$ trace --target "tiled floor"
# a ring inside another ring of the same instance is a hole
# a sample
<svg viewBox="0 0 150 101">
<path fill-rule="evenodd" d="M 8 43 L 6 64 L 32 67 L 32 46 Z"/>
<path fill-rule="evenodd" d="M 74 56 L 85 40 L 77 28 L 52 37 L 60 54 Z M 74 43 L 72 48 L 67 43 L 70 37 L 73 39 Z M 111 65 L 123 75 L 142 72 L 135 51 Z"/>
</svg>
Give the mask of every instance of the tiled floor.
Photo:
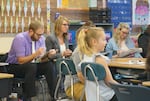
<svg viewBox="0 0 150 101">
<path fill-rule="evenodd" d="M 42 94 L 43 92 L 42 93 L 42 88 L 39 82 L 36 82 L 37 92 L 37 96 L 35 98 L 37 99 L 33 101 L 44 101 L 42 100 L 46 101 L 50 101 L 50 96 L 48 92 L 49 92 L 48 89 L 48 88 L 46 80 L 44 80 L 44 94 Z"/>
<path fill-rule="evenodd" d="M 48 92 L 48 86 L 47 86 L 47 83 L 46 80 L 43 80 L 44 83 L 44 92 L 43 92 L 41 85 L 39 81 L 36 81 L 36 92 L 37 92 L 37 96 L 36 96 L 32 98 L 32 101 L 52 101 L 50 100 L 50 96 Z M 17 98 L 11 98 L 12 99 L 6 100 L 5 98 L 3 101 L 22 101 L 21 99 L 19 100 Z M 43 93 L 45 93 L 43 94 Z"/>
<path fill-rule="evenodd" d="M 44 82 L 44 94 L 43 94 L 41 85 L 39 81 L 36 81 L 36 88 L 37 96 L 33 97 L 32 100 L 33 101 L 51 101 L 51 98 L 48 92 L 48 88 L 46 80 L 42 81 Z M 23 101 L 21 99 L 19 100 L 14 98 L 9 100 L 3 100 L 6 101 Z M 63 97 L 66 95 L 63 93 L 58 93 L 61 95 L 57 95 Z M 57 100 L 60 101 L 72 101 L 67 99 L 63 99 L 61 100 Z M 59 92 L 60 92 L 60 91 L 59 90 Z"/>
</svg>

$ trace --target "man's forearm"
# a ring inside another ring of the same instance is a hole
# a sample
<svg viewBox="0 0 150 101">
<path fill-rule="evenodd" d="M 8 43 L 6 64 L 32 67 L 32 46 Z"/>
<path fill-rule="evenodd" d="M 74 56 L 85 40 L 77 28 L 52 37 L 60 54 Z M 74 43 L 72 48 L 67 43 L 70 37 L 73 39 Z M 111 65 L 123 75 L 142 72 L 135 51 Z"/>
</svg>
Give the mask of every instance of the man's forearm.
<svg viewBox="0 0 150 101">
<path fill-rule="evenodd" d="M 28 56 L 22 57 L 20 57 L 18 59 L 18 63 L 21 64 L 27 63 L 32 61 L 32 60 L 36 58 L 36 53 L 34 53 Z"/>
</svg>

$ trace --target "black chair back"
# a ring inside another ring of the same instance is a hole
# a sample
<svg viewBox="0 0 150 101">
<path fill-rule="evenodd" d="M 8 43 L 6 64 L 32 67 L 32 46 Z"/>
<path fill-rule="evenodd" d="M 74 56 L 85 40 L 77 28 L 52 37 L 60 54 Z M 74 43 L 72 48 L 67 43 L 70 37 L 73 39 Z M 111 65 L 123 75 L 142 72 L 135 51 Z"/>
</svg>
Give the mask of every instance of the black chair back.
<svg viewBox="0 0 150 101">
<path fill-rule="evenodd" d="M 8 53 L 4 53 L 6 54 L 0 55 L 0 62 L 6 62 L 6 61 L 8 57 Z"/>
<path fill-rule="evenodd" d="M 110 83 L 111 87 L 113 88 L 118 99 L 118 101 L 150 101 L 150 88 L 142 86 L 136 85 L 130 85 L 118 84 L 114 84 Z"/>
</svg>

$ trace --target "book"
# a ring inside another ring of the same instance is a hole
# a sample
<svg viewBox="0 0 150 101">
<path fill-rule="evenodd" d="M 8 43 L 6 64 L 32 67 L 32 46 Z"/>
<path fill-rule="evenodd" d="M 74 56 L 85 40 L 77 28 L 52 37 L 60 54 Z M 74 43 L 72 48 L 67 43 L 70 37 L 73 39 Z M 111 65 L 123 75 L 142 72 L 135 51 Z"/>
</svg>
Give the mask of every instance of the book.
<svg viewBox="0 0 150 101">
<path fill-rule="evenodd" d="M 48 57 L 48 53 L 50 52 L 45 52 L 47 53 L 43 53 L 45 54 L 38 57 L 33 61 L 31 62 L 34 63 L 42 63 L 44 61 L 41 61 Z"/>
<path fill-rule="evenodd" d="M 119 55 L 118 57 L 121 57 L 119 58 L 124 57 L 128 57 L 128 56 L 133 54 L 136 53 L 141 53 L 142 52 L 142 48 L 131 48 L 133 49 L 129 49 L 128 51 L 125 51 L 120 54 Z"/>
</svg>

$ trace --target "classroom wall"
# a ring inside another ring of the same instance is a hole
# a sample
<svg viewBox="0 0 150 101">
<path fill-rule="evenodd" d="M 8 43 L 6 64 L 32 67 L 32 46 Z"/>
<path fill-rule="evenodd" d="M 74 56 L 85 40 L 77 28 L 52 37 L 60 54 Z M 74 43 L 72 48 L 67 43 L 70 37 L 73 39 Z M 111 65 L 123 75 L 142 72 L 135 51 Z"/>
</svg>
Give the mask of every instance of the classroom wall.
<svg viewBox="0 0 150 101">
<path fill-rule="evenodd" d="M 50 6 L 51 10 L 50 12 L 51 26 L 50 24 L 51 28 L 52 29 L 53 29 L 53 24 L 55 20 L 55 15 L 58 11 L 61 15 L 65 16 L 71 20 L 87 20 L 89 19 L 88 14 L 88 0 L 83 1 L 85 2 L 79 0 L 75 1 L 77 0 L 69 0 L 69 6 L 66 8 L 60 9 L 62 8 L 57 8 L 57 0 L 50 0 L 51 8 Z M 6 32 L 2 31 L 4 30 L 4 27 L 1 27 L 0 30 L 0 54 L 2 54 L 8 52 L 11 46 L 12 42 L 13 39 L 16 34 L 17 33 L 12 32 L 10 36 L 10 31 Z M 45 8 L 46 3 L 45 3 L 47 1 L 45 0 L 44 2 L 40 2 L 45 4 L 41 4 L 42 12 L 44 8 L 44 11 L 42 15 L 44 15 L 44 17 L 47 15 L 45 11 L 46 11 Z M 32 2 L 28 1 L 28 7 L 30 7 L 31 3 Z M 37 5 L 36 1 L 37 2 L 38 1 L 34 0 Z M 4 3 L 6 4 L 6 0 Z M 7 15 L 5 12 L 5 16 Z M 30 15 L 28 14 L 28 16 L 32 16 Z M 12 4 L 12 2 L 9 3 Z M 9 15 L 12 16 L 12 15 L 13 14 Z M 27 20 L 29 19 L 27 18 L 26 18 Z M 12 29 L 15 30 L 15 29 L 16 28 Z M 27 28 L 24 29 L 27 30 Z M 52 33 L 53 30 L 52 30 L 51 30 Z M 16 3 L 18 2 L 17 0 Z M 1 18 L 3 21 L 2 17 Z M 20 29 L 19 32 L 21 31 Z M 45 17 L 44 19 L 46 19 Z M 77 3 L 74 3 L 75 2 Z"/>
<path fill-rule="evenodd" d="M 60 13 L 61 15 L 65 16 L 70 20 L 75 20 L 84 21 L 89 20 L 89 9 L 88 4 L 89 0 L 65 0 L 68 1 L 68 7 L 61 8 L 57 8 L 57 0 L 49 0 L 51 5 L 50 6 L 50 24 L 51 22 L 50 28 L 50 32 L 53 32 L 53 26 L 55 19 L 55 17 L 56 13 Z M 9 36 L 9 33 L 5 33 L 1 32 L 0 35 L 0 53 L 4 53 L 8 52 L 12 43 L 12 41 L 14 37 L 16 34 L 17 33 L 13 33 L 13 36 Z M 97 0 L 98 9 L 102 8 L 103 6 L 103 1 L 105 0 Z M 44 15 L 44 17 L 47 17 L 46 10 L 45 10 L 42 15 Z M 42 9 L 45 9 L 45 5 L 47 4 L 41 4 Z M 46 1 L 46 0 L 42 2 L 43 3 L 47 2 Z M 30 1 L 27 2 L 31 5 Z M 37 2 L 37 0 L 33 0 L 36 2 Z M 6 0 L 5 3 L 6 5 Z M 2 35 L 5 34 L 4 36 Z"/>
<path fill-rule="evenodd" d="M 84 1 L 80 0 L 65 0 L 69 2 L 68 3 L 67 2 L 66 7 L 63 7 L 57 8 L 57 0 L 51 0 L 50 3 L 51 3 L 51 7 L 50 7 L 51 9 L 50 14 L 51 12 L 50 16 L 51 18 L 51 22 L 54 22 L 55 20 L 56 13 L 60 13 L 60 15 L 62 15 L 66 17 L 70 20 L 84 20 L 82 21 L 87 20 L 89 19 L 89 12 L 88 14 L 89 10 L 88 5 L 88 0 L 82 0 Z"/>
<path fill-rule="evenodd" d="M 0 37 L 0 54 L 3 54 L 8 52 L 11 46 L 12 42 L 14 38 L 15 37 Z"/>
</svg>

